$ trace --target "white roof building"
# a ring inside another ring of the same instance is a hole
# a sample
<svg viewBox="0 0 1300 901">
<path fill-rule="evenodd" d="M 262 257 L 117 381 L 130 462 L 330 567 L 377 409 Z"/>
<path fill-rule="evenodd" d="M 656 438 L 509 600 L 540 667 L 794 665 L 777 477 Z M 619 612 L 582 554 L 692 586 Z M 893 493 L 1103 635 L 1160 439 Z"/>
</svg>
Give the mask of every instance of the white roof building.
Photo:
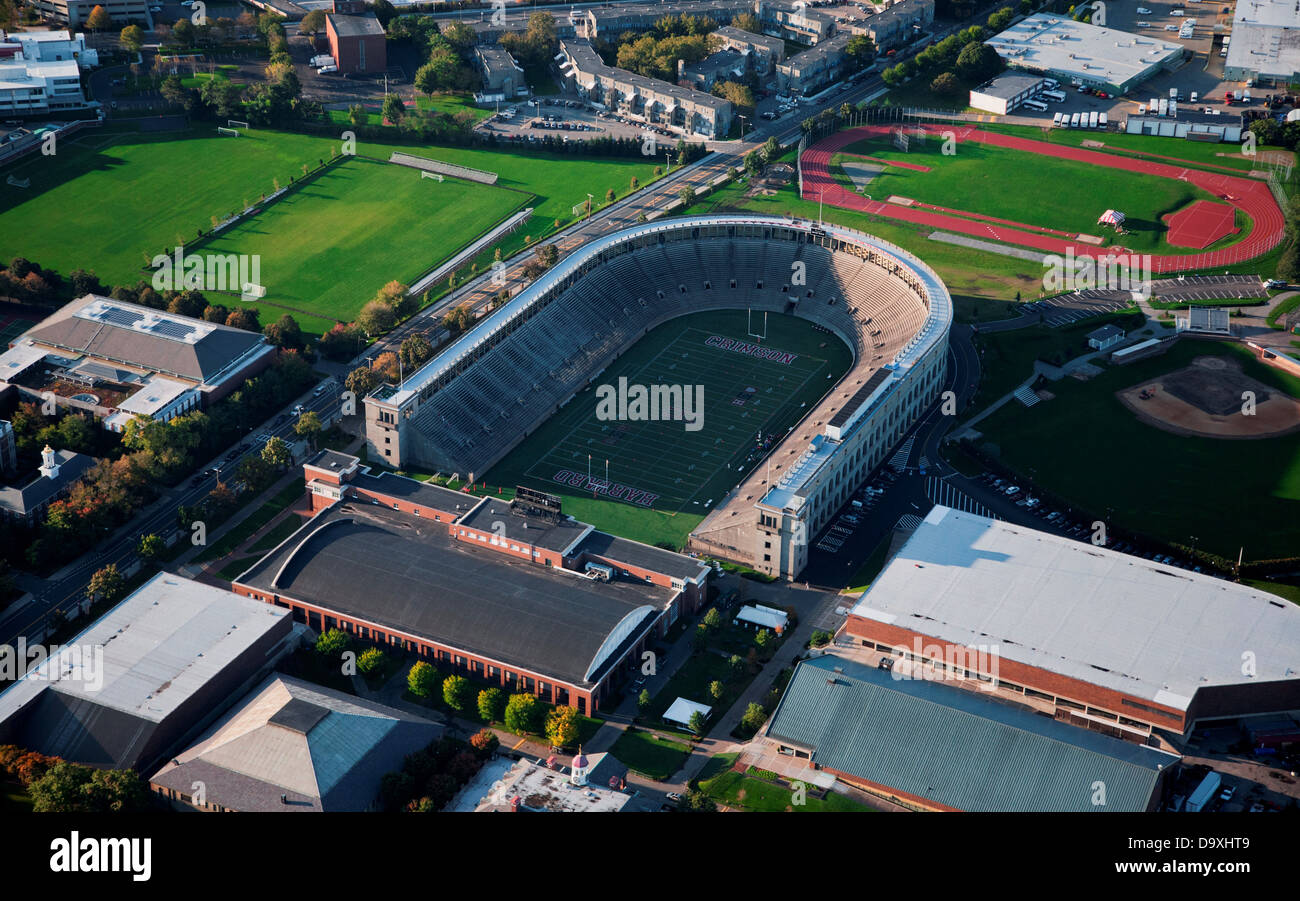
<svg viewBox="0 0 1300 901">
<path fill-rule="evenodd" d="M 759 628 L 768 628 L 782 633 L 788 624 L 788 614 L 784 611 L 759 605 L 745 605 L 736 615 L 735 620 L 753 625 Z"/>
<path fill-rule="evenodd" d="M 1067 17 L 1039 12 L 1024 19 L 987 41 L 1010 67 L 1052 76 L 1069 83 L 1079 83 L 1103 88 L 1122 94 L 1161 71 L 1173 69 L 1187 54 L 1182 45 L 1132 33 L 1076 21 Z"/>
<path fill-rule="evenodd" d="M 1300 81 L 1300 13 L 1294 0 L 1239 0 L 1235 7 L 1233 24 L 1224 73 L 1226 79 L 1242 81 L 1251 79 L 1282 84 Z"/>
<path fill-rule="evenodd" d="M 1275 596 L 1242 585 L 1013 524 L 936 505 L 850 612 L 850 617 L 904 629 L 960 646 L 995 648 L 998 657 L 1179 711 L 1194 721 L 1200 692 L 1219 686 L 1232 689 L 1213 702 L 1228 708 L 1256 703 L 1242 696 L 1267 682 L 1280 710 L 1300 706 L 1300 661 L 1300 608 Z"/>
</svg>

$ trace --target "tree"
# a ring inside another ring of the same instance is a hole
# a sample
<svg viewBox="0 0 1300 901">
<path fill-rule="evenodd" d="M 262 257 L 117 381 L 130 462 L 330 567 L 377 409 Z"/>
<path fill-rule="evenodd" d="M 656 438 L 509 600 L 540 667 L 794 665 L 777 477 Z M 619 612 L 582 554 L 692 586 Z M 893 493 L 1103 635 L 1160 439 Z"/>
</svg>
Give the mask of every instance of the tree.
<svg viewBox="0 0 1300 901">
<path fill-rule="evenodd" d="M 546 719 L 545 730 L 548 739 L 554 747 L 570 747 L 577 742 L 579 734 L 580 716 L 576 707 L 568 706 L 559 706 L 551 710 Z"/>
<path fill-rule="evenodd" d="M 747 86 L 738 82 L 728 81 L 720 81 L 715 83 L 712 93 L 730 102 L 737 108 L 739 112 L 747 116 L 751 114 L 756 105 L 753 91 Z"/>
<path fill-rule="evenodd" d="M 845 53 L 852 61 L 854 68 L 860 70 L 871 64 L 876 54 L 876 48 L 872 39 L 866 35 L 855 35 L 845 44 Z"/>
<path fill-rule="evenodd" d="M 696 199 L 696 195 L 692 186 L 686 185 L 679 190 L 678 195 L 683 204 L 688 207 L 694 204 Z"/>
<path fill-rule="evenodd" d="M 135 53 L 141 49 L 144 38 L 144 31 L 137 25 L 128 25 L 121 30 L 119 37 L 119 41 L 122 47 L 129 52 Z"/>
<path fill-rule="evenodd" d="M 642 689 L 637 698 L 638 711 L 643 714 L 647 712 L 652 702 L 652 697 L 647 689 Z"/>
<path fill-rule="evenodd" d="M 534 695 L 525 693 L 512 694 L 507 703 L 503 721 L 507 730 L 515 734 L 530 733 L 537 733 L 539 726 L 538 722 L 541 712 L 541 704 Z"/>
<path fill-rule="evenodd" d="M 452 675 L 445 679 L 442 686 L 443 698 L 447 705 L 458 712 L 462 712 L 469 708 L 474 696 L 473 686 L 464 676 Z"/>
<path fill-rule="evenodd" d="M 732 19 L 730 24 L 734 27 L 755 34 L 763 34 L 761 24 L 757 16 L 750 12 L 745 12 L 735 15 Z"/>
<path fill-rule="evenodd" d="M 412 372 L 420 367 L 433 356 L 434 350 L 432 346 L 424 336 L 419 334 L 414 334 L 404 339 L 399 349 L 399 357 L 406 372 Z"/>
<path fill-rule="evenodd" d="M 28 787 L 35 812 L 50 813 L 83 813 L 142 812 L 151 809 L 151 796 L 146 785 L 135 772 L 128 770 L 103 770 L 59 760 L 47 772 Z"/>
<path fill-rule="evenodd" d="M 759 630 L 755 637 L 755 645 L 760 649 L 766 649 L 771 643 L 773 639 L 773 635 L 769 630 L 764 628 Z"/>
<path fill-rule="evenodd" d="M 350 124 L 354 127 L 360 127 L 366 125 L 368 120 L 368 114 L 363 104 L 353 104 L 348 107 L 348 116 Z"/>
<path fill-rule="evenodd" d="M 159 90 L 164 99 L 173 105 L 182 107 L 188 110 L 193 106 L 193 96 L 189 90 L 185 88 L 180 77 L 176 75 L 169 75 L 162 80 Z"/>
<path fill-rule="evenodd" d="M 702 624 L 697 626 L 693 634 L 693 648 L 697 653 L 705 650 L 708 646 L 709 634 L 708 626 Z"/>
<path fill-rule="evenodd" d="M 113 604 L 125 594 L 126 580 L 119 571 L 116 564 L 109 564 L 95 572 L 89 581 L 87 587 L 87 596 L 92 602 L 103 600 Z"/>
<path fill-rule="evenodd" d="M 425 661 L 418 661 L 410 668 L 407 678 L 408 691 L 417 698 L 427 698 L 431 696 L 438 686 L 438 673 L 432 665 Z"/>
<path fill-rule="evenodd" d="M 767 717 L 767 713 L 761 704 L 754 702 L 750 702 L 747 706 L 741 720 L 741 724 L 752 731 L 756 731 L 761 728 Z"/>
<path fill-rule="evenodd" d="M 709 692 L 712 698 L 716 700 L 720 700 L 724 694 L 725 688 L 722 682 L 718 680 L 713 680 L 709 686 Z"/>
<path fill-rule="evenodd" d="M 263 333 L 274 346 L 285 348 L 300 350 L 305 347 L 305 343 L 300 326 L 292 315 L 285 313 L 274 323 L 269 324 L 263 329 Z"/>
<path fill-rule="evenodd" d="M 702 711 L 696 709 L 689 718 L 688 725 L 691 731 L 698 736 L 703 736 L 706 723 L 706 719 Z"/>
<path fill-rule="evenodd" d="M 396 324 L 397 319 L 396 314 L 392 306 L 379 300 L 373 300 L 365 304 L 358 315 L 356 322 L 371 337 L 385 333 L 393 328 Z"/>
<path fill-rule="evenodd" d="M 765 162 L 769 164 L 778 158 L 781 152 L 780 145 L 775 136 L 772 136 L 767 139 L 762 148 L 763 157 Z"/>
<path fill-rule="evenodd" d="M 932 92 L 941 96 L 950 97 L 958 95 L 962 90 L 961 85 L 956 76 L 949 72 L 941 73 L 931 81 L 930 88 Z"/>
<path fill-rule="evenodd" d="M 371 6 L 371 10 L 379 21 L 386 29 L 392 20 L 398 16 L 396 7 L 388 0 L 373 0 Z"/>
<path fill-rule="evenodd" d="M 137 546 L 137 551 L 140 556 L 147 560 L 155 560 L 162 554 L 165 549 L 165 544 L 161 536 L 155 533 L 151 533 L 141 536 Z"/>
<path fill-rule="evenodd" d="M 810 641 L 811 646 L 816 647 L 823 647 L 829 643 L 833 637 L 831 633 L 823 630 L 818 630 L 813 632 Z"/>
<path fill-rule="evenodd" d="M 392 383 L 397 383 L 401 376 L 402 370 L 399 366 L 400 362 L 399 354 L 389 351 L 380 354 L 373 360 L 372 367 L 380 379 Z"/>
<path fill-rule="evenodd" d="M 385 653 L 378 648 L 368 648 L 357 657 L 357 669 L 364 677 L 380 673 L 386 661 Z"/>
<path fill-rule="evenodd" d="M 315 650 L 324 657 L 336 657 L 351 646 L 351 636 L 346 632 L 337 628 L 332 628 L 319 635 L 315 645 Z"/>
<path fill-rule="evenodd" d="M 728 660 L 728 665 L 733 676 L 737 676 L 741 674 L 745 667 L 744 660 L 738 655 L 732 654 Z"/>
<path fill-rule="evenodd" d="M 405 105 L 399 95 L 393 93 L 385 96 L 382 106 L 382 113 L 383 119 L 392 124 L 396 125 L 400 123 L 405 113 Z"/>
<path fill-rule="evenodd" d="M 273 436 L 266 443 L 261 452 L 262 459 L 269 464 L 283 470 L 292 464 L 292 451 L 287 442 L 277 436 Z"/>
<path fill-rule="evenodd" d="M 490 729 L 484 728 L 470 738 L 470 744 L 482 759 L 489 758 L 495 753 L 500 743 L 496 734 Z"/>
<path fill-rule="evenodd" d="M 722 619 L 721 615 L 717 609 L 711 607 L 706 613 L 703 619 L 704 625 L 711 629 L 716 629 L 722 625 Z"/>
<path fill-rule="evenodd" d="M 313 411 L 307 411 L 300 416 L 294 426 L 294 434 L 307 441 L 308 445 L 314 448 L 323 428 L 322 424 L 317 413 Z"/>
<path fill-rule="evenodd" d="M 678 802 L 678 810 L 684 812 L 716 812 L 717 808 L 716 803 L 709 797 L 699 790 L 689 790 L 686 794 L 682 796 Z"/>
<path fill-rule="evenodd" d="M 299 33 L 315 35 L 326 29 L 326 15 L 324 11 L 320 9 L 315 9 L 308 12 L 299 23 L 298 29 Z"/>
<path fill-rule="evenodd" d="M 955 67 L 957 74 L 970 83 L 983 81 L 995 75 L 1005 68 L 1005 64 L 1001 57 L 993 47 L 982 43 L 970 43 L 965 46 L 957 56 Z"/>
<path fill-rule="evenodd" d="M 504 716 L 506 704 L 506 695 L 500 688 L 488 688 L 480 691 L 477 698 L 477 705 L 480 716 L 487 722 L 500 722 Z"/>
<path fill-rule="evenodd" d="M 101 5 L 96 5 L 92 10 L 85 23 L 87 28 L 94 32 L 100 32 L 110 27 L 112 23 L 112 19 Z"/>
</svg>

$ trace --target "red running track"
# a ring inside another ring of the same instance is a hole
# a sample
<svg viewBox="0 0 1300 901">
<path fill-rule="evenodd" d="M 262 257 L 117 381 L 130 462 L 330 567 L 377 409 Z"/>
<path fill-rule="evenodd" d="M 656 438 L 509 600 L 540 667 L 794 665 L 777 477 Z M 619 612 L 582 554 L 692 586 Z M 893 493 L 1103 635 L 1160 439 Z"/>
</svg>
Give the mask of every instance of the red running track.
<svg viewBox="0 0 1300 901">
<path fill-rule="evenodd" d="M 1159 273 L 1223 266 L 1260 256 L 1275 248 L 1283 239 L 1284 218 L 1266 184 L 1256 180 L 1163 163 L 1127 158 L 1076 147 L 1063 146 L 965 127 L 926 125 L 927 133 L 954 132 L 958 142 L 970 141 L 1073 160 L 1095 166 L 1184 180 L 1244 211 L 1254 224 L 1250 236 L 1232 246 L 1201 254 L 1173 255 L 1151 255 L 1151 271 Z M 1071 239 L 952 216 L 917 207 L 908 207 L 872 200 L 845 189 L 832 178 L 829 169 L 831 155 L 847 145 L 866 138 L 888 135 L 892 127 L 878 124 L 835 133 L 807 150 L 802 158 L 804 186 L 803 198 L 875 215 L 1018 246 L 1064 255 L 1070 247 L 1078 254 L 1120 254 L 1129 252 L 1123 247 L 1102 248 Z"/>
<path fill-rule="evenodd" d="M 1199 200 L 1190 206 L 1166 217 L 1167 231 L 1166 240 L 1174 246 L 1202 249 L 1236 232 L 1233 207 L 1226 204 Z"/>
</svg>

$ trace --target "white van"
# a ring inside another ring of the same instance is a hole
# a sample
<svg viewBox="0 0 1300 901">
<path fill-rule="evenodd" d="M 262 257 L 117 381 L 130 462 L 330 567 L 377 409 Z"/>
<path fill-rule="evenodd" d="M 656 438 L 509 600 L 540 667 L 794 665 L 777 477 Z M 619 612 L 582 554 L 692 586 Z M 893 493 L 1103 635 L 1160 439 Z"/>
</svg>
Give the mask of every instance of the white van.
<svg viewBox="0 0 1300 901">
<path fill-rule="evenodd" d="M 1194 105 L 1197 101 L 1199 96 L 1199 92 L 1193 91 L 1190 95 L 1190 102 Z"/>
<path fill-rule="evenodd" d="M 1108 118 L 1106 112 L 1100 112 L 1098 123 L 1100 127 L 1104 129 L 1108 128 Z"/>
<path fill-rule="evenodd" d="M 1098 112 L 1094 111 L 1089 113 L 1089 122 L 1088 127 L 1092 128 L 1096 128 L 1098 124 L 1099 118 Z"/>
<path fill-rule="evenodd" d="M 1063 115 L 1060 111 L 1054 114 L 1053 121 L 1053 127 L 1060 127 L 1062 123 L 1062 119 Z"/>
<path fill-rule="evenodd" d="M 1080 113 L 1072 113 L 1070 121 L 1070 127 L 1075 128 L 1080 127 Z"/>
</svg>

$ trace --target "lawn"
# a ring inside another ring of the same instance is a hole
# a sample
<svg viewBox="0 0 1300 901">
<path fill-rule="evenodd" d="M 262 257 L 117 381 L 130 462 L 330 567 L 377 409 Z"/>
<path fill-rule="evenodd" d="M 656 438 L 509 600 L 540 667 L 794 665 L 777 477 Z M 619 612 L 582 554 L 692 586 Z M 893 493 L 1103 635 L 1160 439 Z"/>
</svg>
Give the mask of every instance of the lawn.
<svg viewBox="0 0 1300 901">
<path fill-rule="evenodd" d="M 1246 375 L 1300 398 L 1300 380 L 1254 360 L 1244 348 L 1205 341 L 1182 340 L 1164 355 L 1121 367 L 1111 367 L 1088 383 L 1066 378 L 1050 386 L 1056 398 L 1029 408 L 1011 402 L 980 423 L 986 452 L 995 453 L 1007 467 L 1030 477 L 1034 485 L 1054 493 L 1072 505 L 1133 530 L 1188 547 L 1195 534 L 1198 549 L 1235 561 L 1240 548 L 1248 561 L 1296 554 L 1296 523 L 1300 521 L 1300 433 L 1265 439 L 1233 440 L 1180 436 L 1143 424 L 1113 395 L 1116 391 L 1188 365 L 1196 356 L 1227 356 L 1241 362 Z"/>
<path fill-rule="evenodd" d="M 338 139 L 257 128 L 243 131 L 238 138 L 218 136 L 212 123 L 173 133 L 146 134 L 109 124 L 62 141 L 55 156 L 35 155 L 6 170 L 30 181 L 30 188 L 9 190 L 0 199 L 0 259 L 21 256 L 66 274 L 77 267 L 92 270 L 108 285 L 133 284 L 146 276 L 149 259 L 210 229 L 213 217 L 223 219 L 302 175 L 303 164 L 313 167 L 340 152 Z M 261 221 L 228 234 L 249 236 L 284 221 L 299 231 L 259 242 L 264 276 L 274 283 L 297 277 L 315 258 L 332 257 L 324 268 L 335 276 L 344 273 L 359 296 L 346 299 L 318 274 L 311 289 L 281 285 L 282 296 L 305 295 L 321 316 L 294 315 L 306 331 L 317 334 L 329 328 L 336 312 L 358 309 L 374 292 L 360 287 L 418 274 L 450 254 L 448 231 L 476 236 L 504 202 L 495 198 L 535 195 L 533 221 L 501 242 L 505 256 L 523 247 L 527 233 L 535 239 L 574 219 L 571 208 L 592 193 L 601 200 L 611 188 L 621 197 L 628 193 L 633 176 L 644 186 L 654 179 L 655 161 L 361 141 L 357 154 L 387 160 L 394 149 L 500 173 L 496 191 L 476 184 L 469 193 L 455 192 L 460 207 L 472 200 L 473 216 L 449 217 L 432 196 L 396 189 L 392 180 L 352 175 L 330 178 L 296 198 L 288 196 L 289 208 L 257 217 Z M 330 193 L 362 201 L 355 216 L 319 210 Z M 369 277 L 347 272 L 340 261 L 360 258 L 382 264 L 366 267 Z M 421 187 L 439 186 L 444 202 L 460 183 L 424 181 Z M 274 321 L 284 310 L 258 303 L 264 322 Z M 384 191 L 371 197 L 357 183 L 358 179 Z M 493 247 L 478 259 L 480 270 L 491 263 Z M 395 173 L 419 180 L 417 172 L 394 167 Z M 317 210 L 304 228 L 303 206 Z M 320 307 L 312 291 L 328 295 Z M 358 173 L 365 167 L 353 162 L 347 172 Z M 371 239 L 366 224 L 382 236 Z"/>
<path fill-rule="evenodd" d="M 1288 314 L 1300 308 L 1300 291 L 1294 295 L 1280 302 L 1270 311 L 1266 319 L 1268 325 L 1279 330 L 1283 329 L 1282 319 Z"/>
<path fill-rule="evenodd" d="M 628 729 L 619 738 L 610 750 L 614 757 L 635 772 L 658 781 L 666 781 L 683 766 L 691 750 L 685 744 L 660 738 L 649 732 Z"/>
<path fill-rule="evenodd" d="M 702 428 L 689 432 L 682 421 L 610 422 L 597 419 L 596 387 L 586 389 L 485 475 L 489 488 L 522 484 L 559 494 L 566 499 L 566 511 L 601 528 L 652 544 L 663 540 L 678 546 L 713 505 L 764 457 L 756 438 L 761 434 L 767 443 L 786 431 L 831 388 L 852 362 L 848 346 L 796 316 L 769 315 L 765 346 L 797 354 L 785 363 L 737 354 L 704 343 L 714 334 L 749 342 L 746 312 L 721 310 L 678 318 L 651 331 L 604 372 L 600 383 L 614 386 L 625 376 L 629 384 L 702 386 L 703 409 Z M 592 478 L 605 479 L 608 459 L 608 479 L 654 495 L 649 507 L 593 498 L 591 492 L 563 481 L 562 473 L 587 474 L 590 453 Z"/>
<path fill-rule="evenodd" d="M 1000 397 L 1012 390 L 1032 374 L 1034 360 L 1038 360 L 1059 365 L 1070 359 L 1092 351 L 1087 342 L 1087 334 L 1105 324 L 1114 323 L 1129 333 L 1142 327 L 1146 317 L 1139 310 L 1092 317 L 1063 327 L 1036 326 L 1004 332 L 978 333 L 975 337 L 976 346 L 981 355 L 979 388 L 966 410 L 971 415 L 979 412 Z"/>
<path fill-rule="evenodd" d="M 93 270 L 108 284 L 136 283 L 149 259 L 211 228 L 211 216 L 222 218 L 274 191 L 273 178 L 283 185 L 302 174 L 301 165 L 329 158 L 339 145 L 316 137 L 253 130 L 238 138 L 216 136 L 214 126 L 197 126 L 187 131 L 167 134 L 113 134 L 91 129 L 59 144 L 56 156 L 35 155 L 7 170 L 15 176 L 32 180 L 25 190 L 11 189 L 0 196 L 0 258 L 24 257 L 67 274 L 78 267 Z"/>
<path fill-rule="evenodd" d="M 345 160 L 301 187 L 293 190 L 255 216 L 242 221 L 193 252 L 260 255 L 261 284 L 268 290 L 263 302 L 295 312 L 305 310 L 349 322 L 386 282 L 394 279 L 410 284 L 531 200 L 526 193 L 455 179 L 440 182 L 422 178 L 420 170 L 362 158 Z"/>
<path fill-rule="evenodd" d="M 1114 169 L 1093 167 L 1081 162 L 974 142 L 961 142 L 952 155 L 943 154 L 944 142 L 932 136 L 909 152 L 898 151 L 887 138 L 868 138 L 843 147 L 844 154 L 857 154 L 932 167 L 928 173 L 889 165 L 867 187 L 867 194 L 878 199 L 897 195 L 963 212 L 981 214 L 1020 223 L 1112 238 L 1097 227 L 1097 218 L 1122 197 L 1126 217 L 1122 244 L 1133 252 L 1183 252 L 1165 243 L 1163 217 L 1198 199 L 1214 200 L 1213 196 L 1183 181 Z M 833 164 L 843 156 L 836 154 Z"/>
<path fill-rule="evenodd" d="M 844 590 L 851 594 L 859 594 L 867 589 L 883 569 L 886 562 L 893 534 L 892 530 L 883 537 L 860 567 L 856 570 L 849 580 L 849 587 Z"/>
<path fill-rule="evenodd" d="M 833 791 L 827 793 L 824 799 L 815 797 L 816 787 L 807 786 L 804 804 L 794 805 L 792 787 L 771 784 L 771 782 L 735 771 L 732 767 L 738 755 L 734 753 L 716 755 L 708 761 L 697 780 L 699 790 L 721 805 L 758 812 L 872 812 L 871 808 Z"/>
<path fill-rule="evenodd" d="M 1257 579 L 1242 579 L 1243 583 L 1259 590 L 1274 594 L 1300 605 L 1300 585 Z"/>
</svg>

